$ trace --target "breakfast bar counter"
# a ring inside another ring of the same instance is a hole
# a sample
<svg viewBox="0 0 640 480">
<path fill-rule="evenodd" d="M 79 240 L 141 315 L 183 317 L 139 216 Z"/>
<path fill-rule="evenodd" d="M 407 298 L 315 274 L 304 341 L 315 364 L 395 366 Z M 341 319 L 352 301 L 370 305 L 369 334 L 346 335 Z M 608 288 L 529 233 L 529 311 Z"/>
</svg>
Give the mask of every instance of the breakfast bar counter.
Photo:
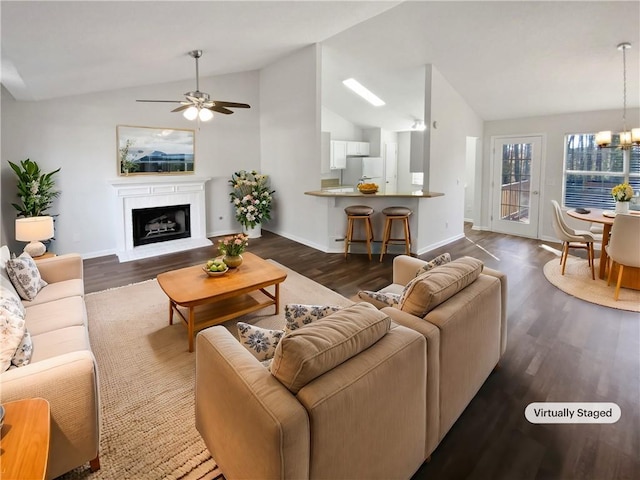
<svg viewBox="0 0 640 480">
<path fill-rule="evenodd" d="M 364 194 L 356 190 L 354 191 L 343 191 L 339 189 L 328 189 L 324 190 L 304 192 L 307 195 L 322 197 L 369 197 L 402 198 L 429 198 L 443 196 L 443 193 L 435 192 L 424 192 L 420 190 L 411 192 L 389 193 L 384 193 L 378 192 L 370 194 Z"/>
<path fill-rule="evenodd" d="M 388 207 L 405 207 L 412 211 L 409 220 L 411 236 L 411 253 L 421 254 L 433 247 L 433 233 L 436 223 L 445 225 L 448 220 L 444 217 L 442 205 L 448 200 L 443 193 L 417 191 L 392 193 L 377 192 L 373 193 L 362 193 L 355 188 L 345 186 L 304 192 L 304 194 L 313 198 L 319 209 L 326 209 L 323 214 L 318 216 L 317 221 L 326 226 L 326 237 L 319 240 L 316 246 L 326 252 L 335 253 L 344 251 L 344 241 L 347 229 L 347 218 L 344 208 L 355 205 L 365 205 L 372 208 L 374 212 L 371 216 L 373 235 L 372 249 L 374 254 L 380 253 L 386 216 L 381 212 Z M 355 233 L 355 238 L 365 238 L 364 227 L 358 222 Z M 392 238 L 401 238 L 400 224 L 393 225 Z M 404 245 L 392 245 L 389 253 L 404 253 Z M 351 251 L 355 253 L 365 253 L 364 245 L 351 245 Z"/>
</svg>

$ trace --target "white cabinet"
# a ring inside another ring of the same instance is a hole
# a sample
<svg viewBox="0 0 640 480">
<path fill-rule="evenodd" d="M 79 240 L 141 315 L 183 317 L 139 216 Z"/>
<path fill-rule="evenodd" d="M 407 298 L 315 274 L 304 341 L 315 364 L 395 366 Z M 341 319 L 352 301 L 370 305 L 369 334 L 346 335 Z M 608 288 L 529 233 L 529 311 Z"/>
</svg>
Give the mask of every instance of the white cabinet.
<svg viewBox="0 0 640 480">
<path fill-rule="evenodd" d="M 368 156 L 370 152 L 370 145 L 368 142 L 364 142 L 348 141 L 347 144 L 347 155 L 358 156 Z"/>
<path fill-rule="evenodd" d="M 331 141 L 330 158 L 330 169 L 346 169 L 347 145 L 347 141 Z"/>
</svg>

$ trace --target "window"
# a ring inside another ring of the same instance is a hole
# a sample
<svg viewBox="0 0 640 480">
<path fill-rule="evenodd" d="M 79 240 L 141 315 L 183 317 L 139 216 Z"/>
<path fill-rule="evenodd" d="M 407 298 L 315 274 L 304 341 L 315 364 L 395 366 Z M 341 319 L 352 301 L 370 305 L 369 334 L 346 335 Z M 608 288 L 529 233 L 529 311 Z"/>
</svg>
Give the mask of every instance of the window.
<svg viewBox="0 0 640 480">
<path fill-rule="evenodd" d="M 565 141 L 564 182 L 563 205 L 569 207 L 590 207 L 606 209 L 614 209 L 615 203 L 611 195 L 611 189 L 616 185 L 624 182 L 626 177 L 636 193 L 640 192 L 640 149 L 636 147 L 626 152 L 616 148 L 599 148 L 595 142 L 595 134 L 571 134 L 566 136 Z M 616 145 L 619 141 L 619 135 L 613 135 L 612 144 Z M 625 162 L 625 153 L 630 161 Z"/>
</svg>

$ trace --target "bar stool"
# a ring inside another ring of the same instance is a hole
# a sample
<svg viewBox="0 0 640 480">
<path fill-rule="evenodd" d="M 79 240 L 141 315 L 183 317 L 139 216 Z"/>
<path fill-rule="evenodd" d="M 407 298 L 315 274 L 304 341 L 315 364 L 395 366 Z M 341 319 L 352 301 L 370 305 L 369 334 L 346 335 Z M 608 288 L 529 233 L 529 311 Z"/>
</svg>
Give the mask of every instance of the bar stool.
<svg viewBox="0 0 640 480">
<path fill-rule="evenodd" d="M 380 259 L 382 263 L 383 257 L 387 250 L 389 244 L 405 244 L 406 255 L 410 255 L 411 239 L 409 224 L 409 216 L 413 213 L 409 208 L 397 206 L 384 208 L 382 212 L 385 216 L 385 224 Z M 391 238 L 392 225 L 394 220 L 398 220 L 402 221 L 404 229 L 404 238 Z"/>
<path fill-rule="evenodd" d="M 366 243 L 369 260 L 372 258 L 371 249 L 371 243 L 373 240 L 373 231 L 371 219 L 374 209 L 368 206 L 362 205 L 354 205 L 344 208 L 345 212 L 347 215 L 348 224 L 347 225 L 347 232 L 345 240 L 345 257 L 346 259 L 349 252 L 349 246 L 353 243 Z M 355 220 L 364 220 L 366 239 L 353 239 Z"/>
</svg>

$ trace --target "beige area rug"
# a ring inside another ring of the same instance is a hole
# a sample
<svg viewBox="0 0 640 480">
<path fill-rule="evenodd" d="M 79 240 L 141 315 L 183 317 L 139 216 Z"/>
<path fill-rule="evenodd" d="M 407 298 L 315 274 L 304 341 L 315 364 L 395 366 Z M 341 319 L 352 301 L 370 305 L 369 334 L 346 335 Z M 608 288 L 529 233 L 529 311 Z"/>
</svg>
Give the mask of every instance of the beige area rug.
<svg viewBox="0 0 640 480">
<path fill-rule="evenodd" d="M 168 325 L 168 300 L 155 280 L 86 295 L 90 339 L 99 369 L 102 425 L 100 459 L 102 468 L 92 475 L 87 468 L 78 468 L 60 478 L 66 479 L 144 480 L 163 479 L 212 479 L 220 473 L 195 427 L 194 403 L 195 353 L 187 353 L 187 328 L 180 323 Z M 240 320 L 269 328 L 280 328 L 284 325 L 283 306 L 288 303 L 349 305 L 353 303 L 329 289 L 291 270 L 281 266 L 289 274 L 281 286 L 281 313 L 275 317 L 273 306 L 225 323 L 226 327 L 236 333 L 235 324 Z"/>
<path fill-rule="evenodd" d="M 618 302 L 614 300 L 615 285 L 612 279 L 612 285 L 608 286 L 606 280 L 598 279 L 599 259 L 595 260 L 596 279 L 592 281 L 590 268 L 586 259 L 569 256 L 566 264 L 565 275 L 561 275 L 561 266 L 558 258 L 546 263 L 543 269 L 544 274 L 548 281 L 561 290 L 580 299 L 603 306 L 624 310 L 640 312 L 640 291 L 631 289 L 621 288 Z"/>
</svg>

